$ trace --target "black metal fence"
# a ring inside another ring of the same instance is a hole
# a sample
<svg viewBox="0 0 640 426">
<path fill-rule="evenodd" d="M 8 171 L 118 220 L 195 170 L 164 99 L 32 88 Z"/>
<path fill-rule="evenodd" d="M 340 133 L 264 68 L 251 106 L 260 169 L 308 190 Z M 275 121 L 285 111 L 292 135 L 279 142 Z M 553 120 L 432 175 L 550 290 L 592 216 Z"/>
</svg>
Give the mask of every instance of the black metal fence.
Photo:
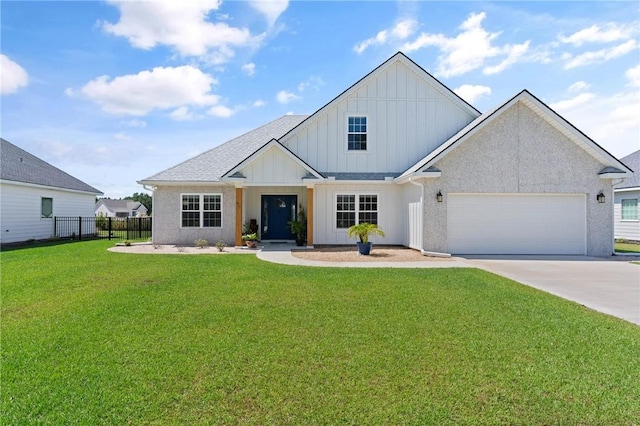
<svg viewBox="0 0 640 426">
<path fill-rule="evenodd" d="M 152 217 L 142 217 L 122 218 L 97 216 L 99 217 L 54 217 L 54 235 L 58 238 L 67 238 L 81 240 L 104 239 L 126 240 L 145 239 L 151 238 L 152 234 Z"/>
</svg>

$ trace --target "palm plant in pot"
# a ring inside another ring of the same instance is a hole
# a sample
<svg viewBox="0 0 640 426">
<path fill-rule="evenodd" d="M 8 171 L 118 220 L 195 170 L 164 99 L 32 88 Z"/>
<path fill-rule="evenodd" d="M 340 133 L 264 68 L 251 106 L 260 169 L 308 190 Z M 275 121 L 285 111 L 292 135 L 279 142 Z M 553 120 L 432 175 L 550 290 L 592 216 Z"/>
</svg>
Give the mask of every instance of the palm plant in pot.
<svg viewBox="0 0 640 426">
<path fill-rule="evenodd" d="M 303 206 L 301 204 L 298 211 L 296 220 L 289 221 L 288 224 L 290 228 L 292 233 L 296 235 L 296 246 L 303 246 L 306 240 L 307 234 L 307 219 L 306 212 Z"/>
<path fill-rule="evenodd" d="M 385 235 L 383 231 L 377 224 L 372 224 L 367 222 L 363 222 L 352 226 L 348 228 L 348 236 L 351 238 L 356 237 L 360 240 L 357 242 L 358 250 L 359 254 L 364 255 L 369 255 L 371 248 L 371 243 L 369 240 L 369 236 L 373 235 L 377 235 L 384 237 Z"/>
</svg>

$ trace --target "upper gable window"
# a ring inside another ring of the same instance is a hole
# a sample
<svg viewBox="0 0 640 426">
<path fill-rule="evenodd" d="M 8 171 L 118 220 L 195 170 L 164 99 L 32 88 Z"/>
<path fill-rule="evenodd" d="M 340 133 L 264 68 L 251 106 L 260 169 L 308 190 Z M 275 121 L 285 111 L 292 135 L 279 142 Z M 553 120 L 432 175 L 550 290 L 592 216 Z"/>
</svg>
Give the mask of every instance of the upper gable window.
<svg viewBox="0 0 640 426">
<path fill-rule="evenodd" d="M 348 116 L 348 151 L 367 151 L 367 117 L 363 116 Z"/>
</svg>

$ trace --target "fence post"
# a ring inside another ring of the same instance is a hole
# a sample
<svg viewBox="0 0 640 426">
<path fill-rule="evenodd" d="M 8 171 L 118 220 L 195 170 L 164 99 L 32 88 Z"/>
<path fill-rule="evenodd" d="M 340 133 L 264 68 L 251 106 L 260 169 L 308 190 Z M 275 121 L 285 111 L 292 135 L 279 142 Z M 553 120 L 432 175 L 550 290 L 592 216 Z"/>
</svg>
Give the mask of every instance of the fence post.
<svg viewBox="0 0 640 426">
<path fill-rule="evenodd" d="M 80 216 L 77 218 L 79 219 L 78 226 L 79 235 L 78 236 L 78 240 L 81 241 L 82 239 L 82 217 Z"/>
<path fill-rule="evenodd" d="M 54 234 L 53 232 L 54 237 L 57 237 L 57 220 L 58 218 L 54 216 Z"/>
<path fill-rule="evenodd" d="M 129 240 L 129 218 L 127 215 L 126 220 L 126 240 Z"/>
<path fill-rule="evenodd" d="M 108 217 L 108 240 L 111 240 L 112 226 L 112 222 L 111 217 Z"/>
<path fill-rule="evenodd" d="M 142 237 L 142 218 L 140 217 L 138 217 L 138 233 L 140 240 Z"/>
</svg>

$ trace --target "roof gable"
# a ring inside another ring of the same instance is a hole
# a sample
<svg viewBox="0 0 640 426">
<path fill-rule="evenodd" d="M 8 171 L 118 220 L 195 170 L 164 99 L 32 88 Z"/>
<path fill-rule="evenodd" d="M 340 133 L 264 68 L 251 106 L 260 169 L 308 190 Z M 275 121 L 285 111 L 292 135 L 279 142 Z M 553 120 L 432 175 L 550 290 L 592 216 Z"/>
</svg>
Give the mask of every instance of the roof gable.
<svg viewBox="0 0 640 426">
<path fill-rule="evenodd" d="M 379 75 L 385 72 L 388 68 L 397 63 L 401 63 L 430 84 L 433 88 L 452 102 L 472 116 L 479 116 L 480 112 L 447 87 L 403 53 L 398 51 L 397 53 L 363 77 L 329 102 L 308 117 L 302 122 L 280 138 L 280 142 L 285 143 L 290 138 L 294 136 L 310 124 L 313 120 L 345 99 L 354 95 L 362 86 L 366 85 L 368 81 L 373 80 Z"/>
<path fill-rule="evenodd" d="M 602 164 L 604 168 L 618 169 L 618 177 L 624 177 L 629 174 L 631 170 L 565 119 L 550 108 L 527 90 L 524 90 L 497 108 L 490 110 L 478 117 L 446 141 L 436 149 L 407 170 L 397 179 L 401 181 L 430 167 L 454 150 L 458 146 L 466 141 L 510 108 L 521 102 L 559 131 L 565 136 L 592 156 Z"/>
<path fill-rule="evenodd" d="M 153 184 L 163 182 L 195 183 L 202 182 L 219 182 L 223 176 L 271 140 L 279 138 L 306 118 L 306 115 L 286 115 L 220 145 L 195 157 L 138 182 L 142 184 Z"/>
<path fill-rule="evenodd" d="M 3 180 L 45 186 L 68 190 L 84 192 L 100 195 L 101 191 L 85 183 L 63 171 L 5 140 L 0 137 L 0 179 Z"/>
</svg>

